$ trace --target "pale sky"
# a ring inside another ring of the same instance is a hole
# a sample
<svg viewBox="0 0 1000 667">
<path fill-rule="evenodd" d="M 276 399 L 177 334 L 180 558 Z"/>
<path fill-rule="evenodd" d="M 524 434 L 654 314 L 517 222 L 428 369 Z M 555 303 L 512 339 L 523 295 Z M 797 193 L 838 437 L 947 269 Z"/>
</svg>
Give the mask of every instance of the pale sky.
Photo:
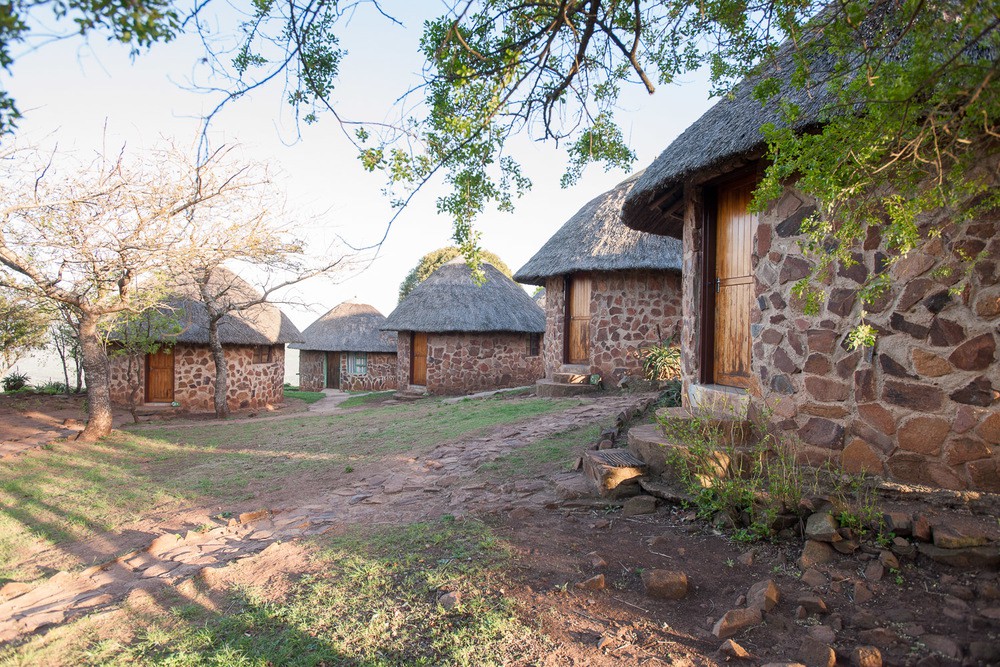
<svg viewBox="0 0 1000 667">
<path fill-rule="evenodd" d="M 157 47 L 132 61 L 126 48 L 97 37 L 85 41 L 76 37 L 17 54 L 12 74 L 1 77 L 24 113 L 17 134 L 18 140 L 83 151 L 100 149 L 107 123 L 109 145 L 141 150 L 166 138 L 193 147 L 202 115 L 217 104 L 218 97 L 185 90 L 201 56 L 200 43 L 191 37 Z M 311 248 L 326 249 L 338 233 L 356 246 L 367 246 L 380 239 L 393 212 L 381 193 L 382 177 L 363 172 L 355 152 L 331 116 L 302 129 L 302 137 L 296 141 L 294 118 L 277 85 L 234 103 L 213 121 L 212 141 L 241 144 L 247 156 L 273 165 L 280 174 L 290 204 L 317 220 L 305 233 Z M 395 26 L 364 5 L 339 38 L 347 53 L 333 103 L 345 118 L 379 121 L 390 116 L 393 100 L 418 81 L 421 62 L 417 49 L 423 19 L 440 14 L 445 3 L 432 0 L 383 2 L 385 10 L 403 20 L 404 27 Z M 586 202 L 620 182 L 627 174 L 591 166 L 577 185 L 564 191 L 558 184 L 566 164 L 563 148 L 518 140 L 515 153 L 535 185 L 512 214 L 486 213 L 478 223 L 483 247 L 497 253 L 514 271 L 530 258 L 550 236 Z M 418 195 L 395 223 L 374 264 L 368 270 L 333 285 L 320 280 L 302 285 L 296 297 L 310 304 L 309 309 L 284 308 L 300 329 L 341 301 L 349 298 L 372 304 L 387 315 L 396 305 L 398 284 L 424 253 L 451 243 L 451 221 L 436 214 L 435 199 L 440 190 L 432 188 Z M 648 95 L 637 86 L 625 95 L 618 116 L 638 157 L 635 170 L 645 168 L 672 140 L 710 106 L 706 76 L 693 76 Z M 232 17 L 219 17 L 220 26 L 231 25 Z"/>
</svg>

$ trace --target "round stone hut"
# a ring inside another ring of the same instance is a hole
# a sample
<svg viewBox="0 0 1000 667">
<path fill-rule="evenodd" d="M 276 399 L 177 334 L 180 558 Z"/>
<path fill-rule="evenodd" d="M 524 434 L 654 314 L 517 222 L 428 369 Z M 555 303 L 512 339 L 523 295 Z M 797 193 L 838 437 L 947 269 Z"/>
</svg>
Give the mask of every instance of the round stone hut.
<svg viewBox="0 0 1000 667">
<path fill-rule="evenodd" d="M 642 348 L 670 340 L 676 335 L 681 317 L 681 280 L 682 246 L 678 239 L 640 233 L 621 224 L 622 203 L 637 179 L 638 173 L 589 202 L 564 224 L 514 276 L 515 281 L 544 286 L 546 321 L 544 356 L 546 380 L 538 386 L 541 392 L 554 378 L 600 374 L 605 382 L 618 382 L 625 376 L 642 377 Z"/>
<path fill-rule="evenodd" d="M 484 263 L 485 284 L 477 285 L 467 264 L 459 257 L 444 264 L 407 296 L 388 317 L 383 329 L 398 332 L 398 387 L 434 394 L 461 394 L 533 384 L 544 374 L 541 351 L 545 320 L 544 312 L 523 289 L 490 264 Z"/>
<path fill-rule="evenodd" d="M 185 295 L 168 298 L 161 316 L 174 321 L 168 326 L 160 326 L 164 333 L 152 335 L 164 342 L 156 352 L 130 358 L 111 351 L 110 360 L 112 402 L 120 405 L 177 404 L 182 411 L 209 412 L 214 410 L 215 365 L 209 346 L 209 317 L 204 303 L 190 296 L 191 290 L 182 290 Z M 223 316 L 219 323 L 219 334 L 225 353 L 228 370 L 228 403 L 231 410 L 258 408 L 281 403 L 283 399 L 285 344 L 301 340 L 301 333 L 277 306 L 264 302 Z M 251 301 L 260 296 L 254 288 L 228 270 L 223 270 L 213 282 L 223 284 L 243 302 Z"/>
<path fill-rule="evenodd" d="M 348 391 L 373 391 L 397 388 L 397 338 L 395 333 L 381 330 L 386 321 L 386 317 L 371 305 L 351 302 L 345 302 L 336 306 L 303 330 L 303 342 L 290 344 L 292 348 L 299 349 L 299 385 L 303 391 L 320 391 L 326 387 Z"/>
</svg>

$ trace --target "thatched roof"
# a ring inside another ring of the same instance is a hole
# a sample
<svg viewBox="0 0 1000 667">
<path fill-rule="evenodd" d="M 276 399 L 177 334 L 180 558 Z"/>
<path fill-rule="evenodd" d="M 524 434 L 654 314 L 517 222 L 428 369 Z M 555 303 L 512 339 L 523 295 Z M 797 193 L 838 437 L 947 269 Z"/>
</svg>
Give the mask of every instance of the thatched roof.
<svg viewBox="0 0 1000 667">
<path fill-rule="evenodd" d="M 219 331 L 221 342 L 228 345 L 271 345 L 302 341 L 302 335 L 286 315 L 276 305 L 264 302 L 223 316 L 219 323 Z M 170 307 L 162 311 L 177 319 L 181 329 L 181 334 L 164 336 L 168 340 L 179 343 L 207 344 L 209 319 L 207 311 L 194 282 L 185 282 L 171 290 L 172 294 L 164 300 Z M 216 270 L 210 283 L 212 292 L 220 303 L 236 304 L 260 298 L 260 293 L 229 269 L 223 268 Z"/>
<path fill-rule="evenodd" d="M 622 214 L 623 223 L 634 229 L 681 238 L 683 221 L 679 210 L 684 180 L 726 162 L 742 158 L 748 160 L 756 159 L 764 154 L 765 144 L 759 128 L 770 122 L 779 128 L 787 126 L 775 97 L 765 105 L 753 97 L 754 88 L 766 77 L 774 77 L 782 82 L 779 96 L 799 106 L 800 114 L 792 127 L 801 131 L 823 122 L 824 110 L 834 99 L 823 80 L 832 63 L 832 57 L 815 58 L 811 64 L 811 83 L 799 88 L 790 83 L 796 67 L 793 46 L 786 43 L 775 56 L 774 63 L 757 75 L 746 78 L 675 139 L 645 171 L 625 199 Z"/>
<path fill-rule="evenodd" d="M 641 172 L 630 177 L 612 189 L 590 201 L 562 226 L 525 265 L 515 273 L 514 279 L 523 283 L 542 285 L 547 277 L 583 271 L 612 271 L 645 269 L 681 271 L 682 248 L 679 240 L 641 233 L 627 227 L 621 221 L 622 204 L 640 176 Z"/>
<path fill-rule="evenodd" d="M 545 329 L 545 316 L 543 311 L 523 289 L 490 264 L 481 264 L 487 281 L 481 286 L 474 283 L 470 270 L 463 258 L 458 257 L 441 266 L 406 297 L 388 317 L 383 329 L 395 331 L 442 332 L 486 332 L 501 331 L 543 333 Z"/>
<path fill-rule="evenodd" d="M 345 302 L 336 306 L 307 327 L 302 334 L 303 342 L 290 344 L 290 347 L 303 350 L 396 353 L 397 349 L 396 333 L 383 331 L 379 328 L 386 322 L 386 318 L 372 305 L 349 302 Z"/>
</svg>

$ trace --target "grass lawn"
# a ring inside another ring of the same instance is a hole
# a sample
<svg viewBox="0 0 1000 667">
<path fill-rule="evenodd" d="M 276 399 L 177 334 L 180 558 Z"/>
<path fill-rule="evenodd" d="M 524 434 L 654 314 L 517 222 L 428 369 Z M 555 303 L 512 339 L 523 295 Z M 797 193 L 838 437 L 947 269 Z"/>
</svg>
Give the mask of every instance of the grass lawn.
<svg viewBox="0 0 1000 667">
<path fill-rule="evenodd" d="M 305 475 L 328 477 L 334 485 L 346 468 L 397 455 L 411 455 L 427 451 L 445 440 L 486 431 L 490 427 L 573 406 L 576 400 L 519 399 L 472 402 L 448 405 L 436 400 L 377 407 L 361 412 L 243 423 L 206 422 L 198 426 L 146 428 L 132 432 L 118 432 L 96 444 L 65 442 L 0 462 L 0 579 L 31 580 L 46 573 L 38 564 L 24 565 L 33 554 L 49 546 L 90 538 L 108 531 L 117 531 L 154 511 L 163 518 L 186 507 L 211 506 L 224 508 L 248 501 L 260 493 L 290 488 Z M 73 559 L 56 564 L 60 567 L 86 566 L 91 563 Z"/>
<path fill-rule="evenodd" d="M 558 434 L 522 447 L 493 461 L 480 466 L 478 472 L 493 478 L 511 479 L 515 477 L 530 477 L 540 475 L 555 469 L 569 469 L 585 446 L 595 442 L 602 428 L 599 424 Z"/>
<path fill-rule="evenodd" d="M 339 407 L 346 408 L 372 403 L 385 401 L 396 393 L 394 389 L 390 391 L 372 392 L 350 397 L 341 403 Z"/>
<path fill-rule="evenodd" d="M 314 403 L 325 397 L 325 393 L 321 392 L 302 391 L 295 389 L 285 388 L 283 393 L 284 397 L 298 399 L 304 401 L 308 404 Z"/>
<path fill-rule="evenodd" d="M 85 618 L 0 653 L 0 665 L 34 664 L 216 666 L 273 665 L 363 665 L 369 667 L 416 665 L 478 665 L 531 664 L 542 659 L 546 641 L 520 619 L 510 598 L 503 593 L 507 583 L 501 573 L 510 556 L 507 548 L 485 525 L 474 521 L 455 522 L 446 517 L 440 521 L 399 528 L 361 531 L 335 538 L 318 538 L 307 547 L 311 561 L 307 574 L 277 595 L 262 586 L 231 586 L 222 595 L 186 590 L 161 595 L 156 604 L 134 609 L 128 605 L 103 622 Z M 437 601 L 444 592 L 458 592 L 460 603 L 448 610 Z"/>
</svg>

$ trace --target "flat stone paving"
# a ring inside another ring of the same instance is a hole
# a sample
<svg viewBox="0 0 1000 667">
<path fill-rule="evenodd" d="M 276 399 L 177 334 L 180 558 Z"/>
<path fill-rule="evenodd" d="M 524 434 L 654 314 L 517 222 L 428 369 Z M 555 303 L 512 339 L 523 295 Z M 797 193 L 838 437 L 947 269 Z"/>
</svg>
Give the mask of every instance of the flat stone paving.
<svg viewBox="0 0 1000 667">
<path fill-rule="evenodd" d="M 366 477 L 294 507 L 275 507 L 269 512 L 246 515 L 228 525 L 182 535 L 164 533 L 143 548 L 78 572 L 61 572 L 37 584 L 11 582 L 0 588 L 0 643 L 111 605 L 123 599 L 129 592 L 156 578 L 174 585 L 206 568 L 219 567 L 230 561 L 256 554 L 278 539 L 284 541 L 322 533 L 336 527 L 357 524 L 406 524 L 447 513 L 471 513 L 543 505 L 569 493 L 582 476 L 575 472 L 543 482 L 499 486 L 477 483 L 470 479 L 479 467 L 512 451 L 555 434 L 614 418 L 617 414 L 648 403 L 655 394 L 586 398 L 584 405 L 497 428 L 487 435 L 443 444 L 425 455 L 392 462 L 381 474 Z"/>
</svg>

